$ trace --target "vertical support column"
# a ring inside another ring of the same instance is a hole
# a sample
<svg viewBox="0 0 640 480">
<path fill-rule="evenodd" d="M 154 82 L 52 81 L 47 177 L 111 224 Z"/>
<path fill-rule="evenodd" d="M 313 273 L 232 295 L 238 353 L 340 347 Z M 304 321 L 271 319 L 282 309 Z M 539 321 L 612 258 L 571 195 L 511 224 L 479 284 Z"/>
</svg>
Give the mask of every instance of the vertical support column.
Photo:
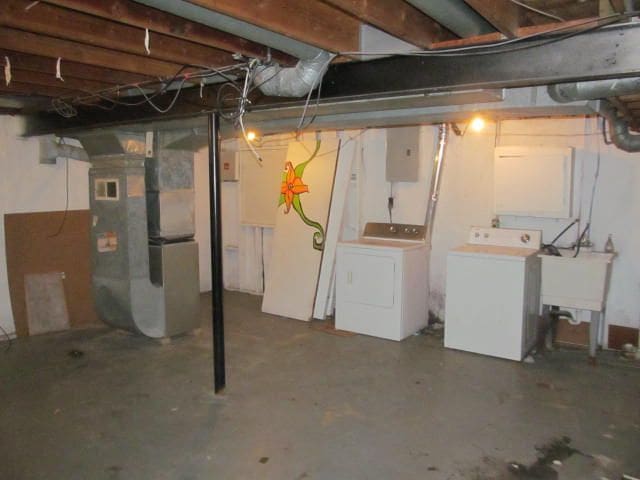
<svg viewBox="0 0 640 480">
<path fill-rule="evenodd" d="M 226 386 L 224 336 L 223 301 L 222 245 L 221 216 L 221 190 L 220 167 L 219 116 L 211 112 L 208 116 L 209 177 L 210 209 L 210 232 L 212 291 L 212 315 L 214 386 L 215 393 L 220 393 Z"/>
</svg>

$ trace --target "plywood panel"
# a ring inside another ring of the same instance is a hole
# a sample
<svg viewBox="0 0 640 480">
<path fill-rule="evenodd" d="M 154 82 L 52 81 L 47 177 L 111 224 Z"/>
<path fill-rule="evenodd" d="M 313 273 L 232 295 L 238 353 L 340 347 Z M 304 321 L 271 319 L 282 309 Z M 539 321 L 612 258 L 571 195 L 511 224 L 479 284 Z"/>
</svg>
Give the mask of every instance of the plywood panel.
<svg viewBox="0 0 640 480">
<path fill-rule="evenodd" d="M 325 235 L 340 141 L 336 139 L 325 139 L 317 142 L 290 142 L 287 156 L 287 162 L 276 195 L 281 192 L 281 203 L 277 212 L 269 274 L 266 278 L 265 292 L 262 307 L 264 312 L 307 321 L 311 318 L 325 239 Z"/>
<path fill-rule="evenodd" d="M 64 212 L 51 212 L 16 214 L 9 214 L 4 216 L 8 280 L 12 307 L 17 336 L 29 336 L 25 297 L 25 275 L 42 273 L 61 272 L 65 273 L 64 288 L 70 323 L 71 327 L 99 323 L 95 310 L 91 289 L 91 264 L 89 235 L 91 218 L 88 210 L 68 211 L 63 225 Z"/>
</svg>

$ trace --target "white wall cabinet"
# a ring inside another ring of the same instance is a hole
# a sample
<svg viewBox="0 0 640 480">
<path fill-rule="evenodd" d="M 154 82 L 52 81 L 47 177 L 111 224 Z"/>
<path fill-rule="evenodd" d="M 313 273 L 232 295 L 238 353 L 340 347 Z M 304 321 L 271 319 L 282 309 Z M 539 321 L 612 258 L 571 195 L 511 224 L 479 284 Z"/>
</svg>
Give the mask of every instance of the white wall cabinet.
<svg viewBox="0 0 640 480">
<path fill-rule="evenodd" d="M 494 161 L 494 205 L 496 214 L 504 215 L 555 218 L 570 218 L 572 214 L 573 148 L 508 146 L 510 147 L 496 147 Z"/>
</svg>

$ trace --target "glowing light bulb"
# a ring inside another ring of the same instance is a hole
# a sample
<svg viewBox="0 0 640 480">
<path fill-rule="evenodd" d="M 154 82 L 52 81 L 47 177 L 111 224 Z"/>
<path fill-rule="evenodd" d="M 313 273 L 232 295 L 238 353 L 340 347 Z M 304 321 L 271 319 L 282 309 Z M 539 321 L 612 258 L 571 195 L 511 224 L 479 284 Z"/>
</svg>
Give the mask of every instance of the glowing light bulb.
<svg viewBox="0 0 640 480">
<path fill-rule="evenodd" d="M 485 125 L 485 121 L 482 117 L 478 116 L 476 116 L 471 120 L 470 125 L 471 130 L 475 132 L 480 132 L 484 129 Z"/>
<path fill-rule="evenodd" d="M 257 135 L 255 131 L 249 130 L 246 134 L 246 139 L 249 141 L 253 141 L 257 139 Z"/>
</svg>

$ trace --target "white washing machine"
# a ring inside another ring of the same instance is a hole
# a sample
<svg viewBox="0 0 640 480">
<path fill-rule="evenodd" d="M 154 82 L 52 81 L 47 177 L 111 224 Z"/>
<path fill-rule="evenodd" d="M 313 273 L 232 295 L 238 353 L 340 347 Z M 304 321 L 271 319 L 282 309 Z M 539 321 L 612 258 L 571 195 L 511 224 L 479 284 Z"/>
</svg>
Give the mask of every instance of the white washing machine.
<svg viewBox="0 0 640 480">
<path fill-rule="evenodd" d="M 428 254 L 424 240 L 425 226 L 376 223 L 367 223 L 361 240 L 340 242 L 337 247 L 336 270 L 336 294 L 335 327 L 339 329 L 399 341 L 427 326 L 427 276 Z"/>
<path fill-rule="evenodd" d="M 521 361 L 534 345 L 536 340 L 540 293 L 541 264 L 538 254 L 541 242 L 541 231 L 472 227 L 468 243 L 449 252 L 447 259 L 447 268 L 444 347 L 513 360 Z"/>
</svg>

